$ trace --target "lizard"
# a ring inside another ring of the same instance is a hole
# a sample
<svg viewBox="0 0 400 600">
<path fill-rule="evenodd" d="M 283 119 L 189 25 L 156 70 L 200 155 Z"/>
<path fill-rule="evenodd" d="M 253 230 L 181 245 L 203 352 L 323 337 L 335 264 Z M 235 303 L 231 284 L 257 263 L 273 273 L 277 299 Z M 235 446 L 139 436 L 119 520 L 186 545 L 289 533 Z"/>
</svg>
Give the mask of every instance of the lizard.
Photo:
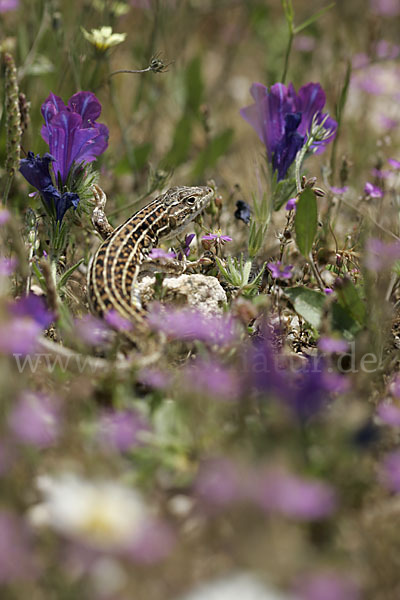
<svg viewBox="0 0 400 600">
<path fill-rule="evenodd" d="M 149 332 L 146 320 L 146 312 L 142 306 L 138 291 L 137 280 L 140 270 L 147 260 L 150 252 L 162 240 L 173 238 L 180 234 L 208 205 L 214 195 L 213 189 L 208 186 L 189 187 L 185 186 L 177 186 L 171 188 L 151 201 L 115 229 L 110 225 L 104 212 L 106 196 L 101 188 L 95 184 L 93 188 L 94 208 L 92 216 L 92 223 L 103 239 L 89 264 L 87 278 L 87 286 L 89 306 L 93 313 L 103 318 L 111 311 L 115 311 L 122 317 L 130 321 L 133 327 L 133 336 L 128 336 L 138 345 L 138 340 Z"/>
</svg>

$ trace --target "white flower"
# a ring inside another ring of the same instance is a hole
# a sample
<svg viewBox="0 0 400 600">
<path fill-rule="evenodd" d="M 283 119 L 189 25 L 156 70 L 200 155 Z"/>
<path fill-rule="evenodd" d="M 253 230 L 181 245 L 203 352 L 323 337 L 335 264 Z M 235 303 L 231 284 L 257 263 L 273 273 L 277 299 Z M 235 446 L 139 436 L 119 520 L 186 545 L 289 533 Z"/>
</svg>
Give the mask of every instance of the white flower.
<svg viewBox="0 0 400 600">
<path fill-rule="evenodd" d="M 179 600 L 296 600 L 295 598 L 284 595 L 268 587 L 251 574 L 239 573 L 202 585 Z"/>
<path fill-rule="evenodd" d="M 81 29 L 86 40 L 88 40 L 91 44 L 95 46 L 98 51 L 105 52 L 109 48 L 113 46 L 117 45 L 121 43 L 125 40 L 127 33 L 112 33 L 112 27 L 104 26 L 99 29 L 93 29 L 88 33 L 82 26 Z"/>
<path fill-rule="evenodd" d="M 143 500 L 135 490 L 109 480 L 88 481 L 71 473 L 65 473 L 57 477 L 44 476 L 39 479 L 38 486 L 44 497 L 44 502 L 34 507 L 30 512 L 31 521 L 37 525 L 47 525 L 66 536 L 71 537 L 98 549 L 118 550 L 127 549 L 133 545 L 141 533 L 143 524 L 147 518 L 147 511 Z"/>
</svg>

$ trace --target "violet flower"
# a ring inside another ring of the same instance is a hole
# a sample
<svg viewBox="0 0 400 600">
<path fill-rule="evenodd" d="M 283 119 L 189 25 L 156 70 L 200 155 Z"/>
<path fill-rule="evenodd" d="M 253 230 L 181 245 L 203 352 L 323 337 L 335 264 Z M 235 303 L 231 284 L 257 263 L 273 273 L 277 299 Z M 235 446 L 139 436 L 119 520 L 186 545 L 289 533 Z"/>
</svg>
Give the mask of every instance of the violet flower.
<svg viewBox="0 0 400 600">
<path fill-rule="evenodd" d="M 271 273 L 274 279 L 289 279 L 292 277 L 292 273 L 293 265 L 288 265 L 286 266 L 282 265 L 281 261 L 276 261 L 275 263 L 271 262 L 267 263 L 267 266 Z"/>
<path fill-rule="evenodd" d="M 16 10 L 18 9 L 20 4 L 20 0 L 0 0 L 0 14 Z"/>
<path fill-rule="evenodd" d="M 16 317 L 31 317 L 40 327 L 44 329 L 48 327 L 54 318 L 53 314 L 47 309 L 45 302 L 42 298 L 33 294 L 29 294 L 28 296 L 21 298 L 9 306 L 10 313 Z"/>
<path fill-rule="evenodd" d="M 319 83 L 309 83 L 301 87 L 297 94 L 292 84 L 287 87 L 280 83 L 272 85 L 269 89 L 261 83 L 254 83 L 251 87 L 251 93 L 256 103 L 240 110 L 240 114 L 255 130 L 259 137 L 266 147 L 269 161 L 272 165 L 273 171 L 277 171 L 277 181 L 284 179 L 290 166 L 294 161 L 297 153 L 307 141 L 310 135 L 313 122 L 317 125 L 324 123 L 324 129 L 328 132 L 323 140 L 314 142 L 310 148 L 315 152 L 320 153 L 324 151 L 325 147 L 336 136 L 337 123 L 325 113 L 321 113 L 326 101 L 325 93 Z"/>
<path fill-rule="evenodd" d="M 393 427 L 400 427 L 400 408 L 393 404 L 385 403 L 387 402 L 381 402 L 377 408 L 377 414 L 380 419 L 386 424 Z"/>
<path fill-rule="evenodd" d="M 125 410 L 121 411 L 107 411 L 100 419 L 98 425 L 99 428 L 98 437 L 101 444 L 104 448 L 114 450 L 121 452 L 125 452 L 132 448 L 143 444 L 141 437 L 142 434 L 149 431 L 149 426 L 143 417 L 137 413 L 131 410 Z"/>
<path fill-rule="evenodd" d="M 219 229 L 219 231 L 202 236 L 202 238 L 201 239 L 207 242 L 211 242 L 215 245 L 221 244 L 222 245 L 233 240 L 232 239 L 231 237 L 226 235 L 222 235 L 222 233 Z"/>
<path fill-rule="evenodd" d="M 184 242 L 181 248 L 181 250 L 178 254 L 178 260 L 183 260 L 184 255 L 187 259 L 189 257 L 191 249 L 190 250 L 190 245 L 194 238 L 195 238 L 195 234 L 186 234 Z"/>
<path fill-rule="evenodd" d="M 400 161 L 396 159 L 392 158 L 391 158 L 387 160 L 389 161 L 388 162 L 394 169 L 399 170 L 400 168 Z"/>
<path fill-rule="evenodd" d="M 370 198 L 382 198 L 384 194 L 382 189 L 377 186 L 376 186 L 369 182 L 367 182 L 364 187 L 364 193 Z"/>
<path fill-rule="evenodd" d="M 296 210 L 297 206 L 297 197 L 296 197 L 289 199 L 287 203 L 286 202 L 285 210 L 289 211 L 294 210 Z"/>
<path fill-rule="evenodd" d="M 58 400 L 49 397 L 28 392 L 24 392 L 17 403 L 13 408 L 9 416 L 8 422 L 11 430 L 17 439 L 24 444 L 35 446 L 39 448 L 46 448 L 54 445 L 59 437 L 60 433 L 60 404 Z"/>
<path fill-rule="evenodd" d="M 167 261 L 175 258 L 176 256 L 174 252 L 168 252 L 164 250 L 161 248 L 154 248 L 150 251 L 149 256 L 149 258 L 154 260 L 158 260 Z"/>
<path fill-rule="evenodd" d="M 386 243 L 376 238 L 370 238 L 367 242 L 366 247 L 365 264 L 367 268 L 373 271 L 380 271 L 386 268 L 390 268 L 396 260 L 400 260 L 400 242 Z"/>
<path fill-rule="evenodd" d="M 68 208 L 72 207 L 76 209 L 79 203 L 80 199 L 76 193 L 68 192 L 61 193 L 54 185 L 50 173 L 50 165 L 55 159 L 49 153 L 45 153 L 41 158 L 39 154 L 35 156 L 33 152 L 28 152 L 27 158 L 20 161 L 20 171 L 27 181 L 39 191 L 50 214 L 55 214 L 56 219 L 60 224 Z"/>
<path fill-rule="evenodd" d="M 133 329 L 133 325 L 132 322 L 125 318 L 121 315 L 116 310 L 112 309 L 105 314 L 105 321 L 113 328 L 119 331 L 129 331 Z"/>
<path fill-rule="evenodd" d="M 88 163 L 92 162 L 105 151 L 108 145 L 108 128 L 103 124 L 95 123 L 101 112 L 101 104 L 92 92 L 78 92 L 71 97 L 66 107 L 61 98 L 51 93 L 42 105 L 42 113 L 45 123 L 42 127 L 41 134 L 45 142 L 49 144 L 50 152 L 54 159 L 54 171 L 60 175 L 63 184 L 66 180 L 73 163 Z"/>
</svg>

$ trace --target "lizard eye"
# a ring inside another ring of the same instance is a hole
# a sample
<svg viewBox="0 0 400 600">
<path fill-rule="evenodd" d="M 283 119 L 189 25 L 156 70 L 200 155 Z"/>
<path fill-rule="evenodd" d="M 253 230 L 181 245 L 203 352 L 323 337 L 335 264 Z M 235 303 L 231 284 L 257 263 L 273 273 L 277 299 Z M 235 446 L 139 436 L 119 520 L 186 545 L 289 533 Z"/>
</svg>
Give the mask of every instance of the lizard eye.
<svg viewBox="0 0 400 600">
<path fill-rule="evenodd" d="M 186 197 L 186 202 L 190 205 L 194 205 L 196 201 L 196 197 L 192 196 L 191 196 L 187 198 Z"/>
</svg>

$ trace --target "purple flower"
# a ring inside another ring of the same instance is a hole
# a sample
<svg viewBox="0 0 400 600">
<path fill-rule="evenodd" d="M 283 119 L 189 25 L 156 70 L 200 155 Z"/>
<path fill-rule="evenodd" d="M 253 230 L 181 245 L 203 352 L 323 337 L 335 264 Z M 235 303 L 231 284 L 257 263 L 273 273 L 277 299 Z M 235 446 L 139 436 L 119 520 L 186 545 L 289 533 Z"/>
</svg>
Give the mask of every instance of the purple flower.
<svg viewBox="0 0 400 600">
<path fill-rule="evenodd" d="M 150 327 L 166 334 L 170 339 L 193 340 L 198 340 L 208 343 L 222 345 L 231 343 L 236 339 L 236 335 L 233 321 L 229 318 L 214 316 L 206 316 L 200 312 L 188 308 L 184 309 L 175 309 L 171 308 L 160 310 L 159 304 L 154 304 L 147 317 Z"/>
<path fill-rule="evenodd" d="M 376 14 L 381 16 L 388 17 L 394 17 L 400 14 L 400 5 L 399 0 L 370 0 L 371 11 Z"/>
<path fill-rule="evenodd" d="M 289 279 L 292 277 L 292 273 L 293 265 L 289 265 L 285 266 L 282 265 L 281 261 L 277 261 L 274 263 L 267 263 L 267 267 L 271 272 L 273 279 Z"/>
<path fill-rule="evenodd" d="M 187 258 L 189 257 L 191 249 L 190 250 L 190 245 L 192 241 L 195 237 L 195 234 L 186 234 L 185 239 L 180 251 L 178 254 L 178 260 L 183 260 L 183 255 Z"/>
<path fill-rule="evenodd" d="M 384 194 L 381 188 L 378 187 L 369 182 L 367 182 L 364 188 L 364 192 L 368 197 L 373 198 L 382 198 Z"/>
<path fill-rule="evenodd" d="M 15 10 L 19 8 L 20 0 L 0 0 L 0 14 L 8 12 Z"/>
<path fill-rule="evenodd" d="M 125 452 L 134 447 L 142 444 L 141 435 L 145 432 L 149 431 L 149 427 L 144 418 L 131 410 L 126 410 L 122 411 L 111 411 L 104 414 L 99 421 L 99 440 L 104 447 L 123 452 Z"/>
<path fill-rule="evenodd" d="M 312 147 L 316 153 L 322 153 L 325 147 L 336 135 L 337 123 L 325 113 L 321 112 L 325 104 L 326 98 L 322 87 L 317 83 L 309 83 L 300 88 L 297 94 L 292 84 L 287 87 L 279 82 L 269 89 L 260 83 L 254 83 L 250 91 L 256 103 L 240 110 L 240 114 L 255 130 L 266 147 L 269 161 L 278 175 L 278 181 L 284 178 L 298 151 L 306 144 L 314 117 L 317 125 L 326 119 L 323 127 L 331 132 L 323 141 L 315 142 Z"/>
<path fill-rule="evenodd" d="M 400 375 L 397 375 L 393 380 L 390 385 L 390 392 L 395 398 L 399 398 L 400 400 Z"/>
<path fill-rule="evenodd" d="M 394 169 L 399 170 L 400 168 L 400 161 L 399 161 L 395 159 L 391 158 L 387 160 L 389 161 L 388 162 Z"/>
<path fill-rule="evenodd" d="M 183 374 L 183 377 L 186 389 L 199 392 L 202 396 L 206 395 L 228 401 L 236 400 L 239 394 L 239 378 L 235 372 L 214 361 L 197 359 L 198 360 L 186 367 Z"/>
<path fill-rule="evenodd" d="M 1 226 L 8 222 L 10 218 L 10 214 L 8 210 L 6 209 L 0 209 L 0 226 Z"/>
<path fill-rule="evenodd" d="M 337 338 L 329 337 L 321 337 L 318 342 L 318 347 L 322 352 L 333 353 L 341 353 L 345 352 L 348 348 L 348 344 L 345 340 Z"/>
<path fill-rule="evenodd" d="M 395 242 L 387 244 L 376 238 L 372 238 L 367 241 L 366 248 L 365 264 L 369 270 L 378 271 L 386 268 L 390 268 L 396 260 L 400 259 L 400 242 Z"/>
<path fill-rule="evenodd" d="M 96 345 L 102 343 L 108 338 L 109 330 L 103 321 L 89 314 L 81 318 L 75 320 L 75 331 L 77 336 L 84 342 L 90 345 Z"/>
<path fill-rule="evenodd" d="M 63 184 L 65 182 L 73 163 L 89 163 L 93 161 L 104 152 L 108 144 L 108 128 L 104 125 L 96 122 L 101 112 L 101 104 L 92 92 L 78 92 L 70 98 L 66 107 L 61 98 L 51 93 L 42 105 L 42 113 L 45 123 L 42 127 L 41 134 L 45 142 L 49 144 L 50 152 L 54 159 L 54 166 L 55 174 L 59 173 Z"/>
<path fill-rule="evenodd" d="M 169 374 L 161 370 L 154 368 L 143 368 L 138 374 L 138 381 L 143 385 L 151 388 L 158 389 L 163 389 L 169 385 L 171 379 Z"/>
<path fill-rule="evenodd" d="M 22 318 L 16 317 L 0 324 L 0 353 L 22 355 L 28 354 L 36 349 L 37 345 L 37 341 L 42 329 L 40 325 L 32 319 L 28 318 Z"/>
<path fill-rule="evenodd" d="M 34 557 L 30 532 L 25 523 L 12 513 L 2 508 L 0 511 L 0 584 L 10 583 L 14 581 L 29 580 L 34 576 L 35 572 Z"/>
<path fill-rule="evenodd" d="M 400 427 L 400 408 L 399 408 L 393 404 L 385 403 L 387 402 L 382 402 L 377 409 L 377 414 L 382 421 L 386 424 L 395 427 Z"/>
<path fill-rule="evenodd" d="M 374 168 L 372 169 L 371 170 L 371 174 L 375 177 L 381 179 L 386 179 L 391 175 L 391 171 L 387 170 L 377 169 L 378 168 Z"/>
<path fill-rule="evenodd" d="M 60 224 L 67 210 L 72 207 L 76 209 L 79 203 L 80 199 L 76 193 L 68 192 L 61 193 L 53 184 L 50 173 L 50 165 L 54 160 L 53 156 L 47 153 L 42 156 L 38 155 L 35 157 L 33 152 L 28 152 L 27 158 L 20 161 L 20 171 L 27 181 L 39 191 L 47 208 L 51 214 L 55 214 L 56 219 Z"/>
<path fill-rule="evenodd" d="M 44 329 L 48 327 L 54 318 L 53 314 L 48 310 L 42 297 L 37 296 L 33 294 L 29 294 L 28 296 L 21 298 L 9 306 L 9 309 L 12 314 L 17 317 L 30 317 L 39 325 Z"/>
<path fill-rule="evenodd" d="M 400 491 L 400 451 L 398 450 L 387 454 L 381 466 L 380 473 L 380 478 L 383 484 L 391 491 L 399 493 Z"/>
<path fill-rule="evenodd" d="M 348 188 L 348 186 L 340 187 L 331 186 L 330 189 L 331 190 L 333 194 L 340 195 L 341 195 L 347 192 Z"/>
<path fill-rule="evenodd" d="M 265 511 L 275 511 L 285 516 L 301 520 L 314 520 L 324 518 L 330 515 L 336 509 L 336 499 L 335 494 L 331 486 L 317 480 L 308 480 L 277 470 L 268 470 L 264 473 L 257 473 L 253 483 L 253 488 L 250 492 L 255 502 Z"/>
<path fill-rule="evenodd" d="M 224 243 L 232 241 L 231 237 L 226 235 L 222 235 L 221 231 L 217 231 L 219 232 L 207 234 L 200 239 L 207 241 L 211 241 L 215 243 L 216 244 L 221 244 L 223 245 Z"/>
<path fill-rule="evenodd" d="M 290 199 L 289 199 L 285 207 L 285 210 L 289 211 L 292 210 L 296 210 L 297 204 L 297 197 L 295 197 Z"/>
<path fill-rule="evenodd" d="M 18 402 L 12 410 L 9 416 L 8 423 L 10 428 L 15 436 L 20 442 L 40 448 L 46 448 L 54 445 L 60 434 L 60 404 L 56 399 L 41 395 L 29 392 L 24 392 Z"/>
<path fill-rule="evenodd" d="M 333 293 L 333 289 L 328 287 L 324 288 L 324 293 L 328 295 L 332 294 Z"/>
<path fill-rule="evenodd" d="M 309 574 L 300 578 L 295 586 L 295 593 L 299 596 L 300 600 L 359 600 L 360 596 L 358 587 L 354 581 L 348 577 L 334 572 L 325 572 L 327 573 Z"/>
<path fill-rule="evenodd" d="M 216 507 L 222 507 L 239 500 L 243 497 L 243 489 L 244 479 L 238 467 L 234 462 L 227 458 L 221 457 L 210 459 L 201 464 L 195 483 L 195 489 L 196 493 L 203 501 Z"/>
<path fill-rule="evenodd" d="M 166 260 L 167 261 L 175 258 L 176 256 L 174 252 L 167 252 L 161 248 L 154 248 L 150 251 L 149 256 L 150 257 L 148 258 L 157 260 L 158 259 Z"/>
<path fill-rule="evenodd" d="M 105 314 L 105 321 L 112 327 L 119 331 L 129 331 L 133 329 L 133 325 L 131 321 L 121 316 L 117 311 L 113 309 Z"/>
<path fill-rule="evenodd" d="M 239 220 L 242 220 L 245 224 L 249 224 L 250 223 L 251 215 L 251 211 L 250 207 L 246 202 L 242 200 L 238 200 L 236 203 L 236 209 L 234 213 L 234 217 Z"/>
<path fill-rule="evenodd" d="M 13 257 L 11 258 L 1 257 L 0 255 L 0 276 L 5 277 L 10 276 L 14 271 L 16 267 L 17 263 L 17 259 Z"/>
</svg>

